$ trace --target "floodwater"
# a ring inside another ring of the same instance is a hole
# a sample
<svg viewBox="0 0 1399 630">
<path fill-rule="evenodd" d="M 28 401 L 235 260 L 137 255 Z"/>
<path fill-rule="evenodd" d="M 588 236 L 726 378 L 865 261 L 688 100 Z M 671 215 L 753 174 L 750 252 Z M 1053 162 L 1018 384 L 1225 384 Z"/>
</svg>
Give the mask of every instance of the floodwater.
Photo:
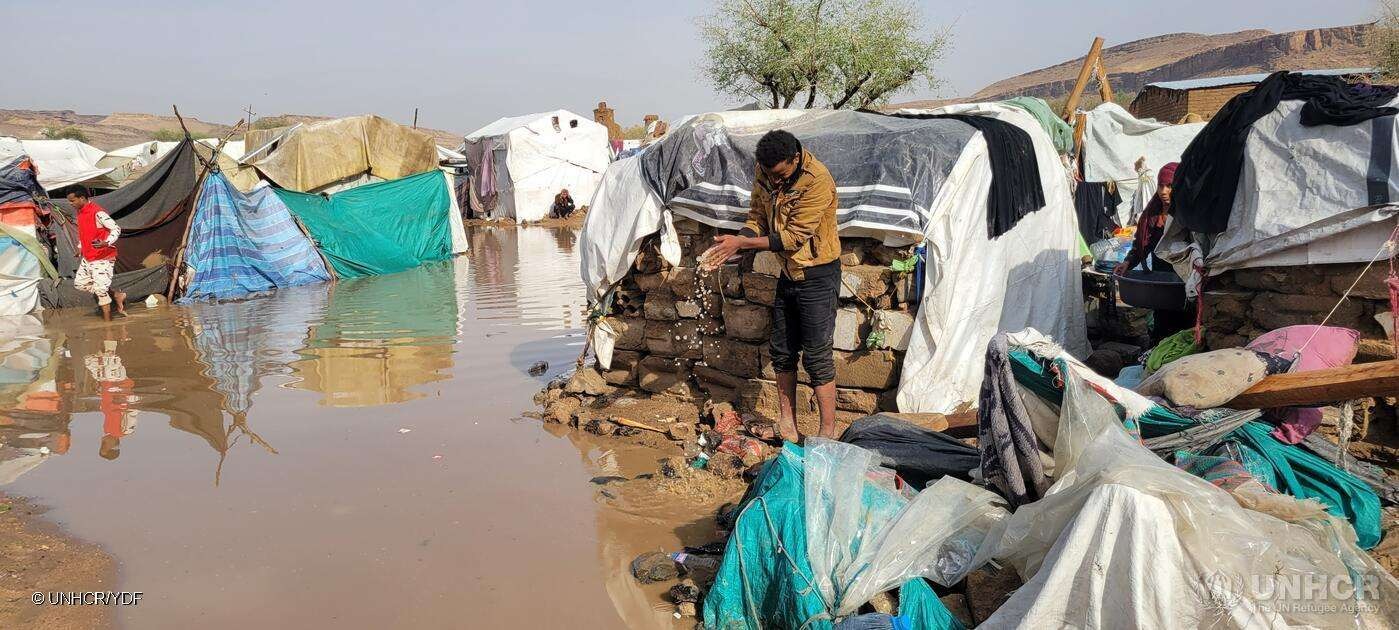
<svg viewBox="0 0 1399 630">
<path fill-rule="evenodd" d="M 470 228 L 471 252 L 452 261 L 394 275 L 281 291 L 245 302 L 131 309 L 132 316 L 110 325 L 79 309 L 0 322 L 0 471 L 0 490 L 37 499 L 71 535 L 102 545 L 118 562 L 118 590 L 143 592 L 140 604 L 115 611 L 119 628 L 612 627 L 665 624 L 669 615 L 653 613 L 625 574 L 625 564 L 639 549 L 677 545 L 672 528 L 609 512 L 589 478 L 646 460 L 646 453 L 613 451 L 577 434 L 519 417 L 544 382 L 568 369 L 582 349 L 585 304 L 573 231 L 547 228 Z M 550 369 L 537 378 L 526 371 L 541 359 Z"/>
</svg>

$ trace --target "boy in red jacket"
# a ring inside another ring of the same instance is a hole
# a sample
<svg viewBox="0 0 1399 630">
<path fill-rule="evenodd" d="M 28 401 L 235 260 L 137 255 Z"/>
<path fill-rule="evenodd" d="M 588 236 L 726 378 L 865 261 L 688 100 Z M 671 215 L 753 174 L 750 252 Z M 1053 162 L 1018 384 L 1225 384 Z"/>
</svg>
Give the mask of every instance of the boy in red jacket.
<svg viewBox="0 0 1399 630">
<path fill-rule="evenodd" d="M 81 252 L 80 264 L 74 279 L 75 287 L 80 290 L 94 294 L 105 320 L 112 320 L 111 305 L 114 297 L 116 304 L 116 313 L 125 317 L 125 292 L 110 292 L 117 255 L 115 244 L 121 233 L 120 226 L 95 202 L 90 200 L 86 191 L 81 189 L 67 195 L 67 199 L 77 211 L 77 223 Z"/>
</svg>

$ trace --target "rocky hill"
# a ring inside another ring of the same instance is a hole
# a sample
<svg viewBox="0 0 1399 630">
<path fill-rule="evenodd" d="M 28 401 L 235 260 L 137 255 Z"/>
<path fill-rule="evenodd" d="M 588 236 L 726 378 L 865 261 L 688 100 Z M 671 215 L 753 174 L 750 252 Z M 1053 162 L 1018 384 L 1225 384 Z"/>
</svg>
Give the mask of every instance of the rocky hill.
<svg viewBox="0 0 1399 630">
<path fill-rule="evenodd" d="M 1148 38 L 1109 47 L 1104 50 L 1104 62 L 1115 92 L 1135 92 L 1151 82 L 1277 71 L 1282 70 L 1364 67 L 1373 65 L 1366 50 L 1365 41 L 1373 26 L 1366 24 L 1278 33 L 1261 30 L 1250 30 L 1218 35 L 1179 33 Z M 1051 99 L 1066 95 L 1072 88 L 1084 59 L 1079 58 L 995 82 L 970 97 L 973 101 L 994 100 L 1019 95 L 1031 95 Z"/>
<path fill-rule="evenodd" d="M 0 136 L 11 136 L 26 139 L 42 138 L 43 129 L 63 129 L 71 127 L 81 132 L 88 143 L 101 149 L 109 150 L 152 140 L 157 132 L 165 130 L 178 131 L 181 127 L 173 115 L 165 116 L 135 113 L 116 113 L 108 115 L 80 114 L 70 110 L 40 110 L 0 109 Z M 231 125 L 205 122 L 189 116 L 184 116 L 185 123 L 195 137 L 222 137 L 232 130 Z M 419 128 L 433 137 L 438 144 L 454 149 L 462 143 L 460 134 L 435 129 Z M 260 119 L 269 123 L 284 124 L 325 120 L 329 117 L 286 114 Z"/>
</svg>

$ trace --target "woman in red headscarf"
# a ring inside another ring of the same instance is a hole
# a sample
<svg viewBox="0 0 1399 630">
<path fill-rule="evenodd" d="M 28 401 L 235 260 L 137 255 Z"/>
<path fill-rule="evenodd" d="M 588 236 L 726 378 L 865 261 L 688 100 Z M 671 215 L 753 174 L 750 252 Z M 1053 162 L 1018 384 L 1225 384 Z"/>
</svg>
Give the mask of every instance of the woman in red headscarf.
<svg viewBox="0 0 1399 630">
<path fill-rule="evenodd" d="M 1150 256 L 1162 237 L 1170 210 L 1173 179 L 1179 163 L 1173 162 L 1163 166 L 1159 171 L 1157 193 L 1147 205 L 1137 223 L 1133 245 L 1123 262 L 1118 264 L 1114 270 L 1116 274 L 1121 275 L 1134 268 Z M 1169 264 L 1162 260 L 1156 258 L 1153 262 L 1153 268 L 1170 270 Z"/>
</svg>

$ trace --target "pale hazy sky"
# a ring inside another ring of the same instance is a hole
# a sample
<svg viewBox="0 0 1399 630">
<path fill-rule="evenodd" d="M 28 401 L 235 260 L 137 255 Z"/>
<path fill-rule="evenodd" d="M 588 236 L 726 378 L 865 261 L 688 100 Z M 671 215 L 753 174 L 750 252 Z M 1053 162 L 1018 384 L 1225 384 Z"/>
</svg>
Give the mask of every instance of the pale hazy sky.
<svg viewBox="0 0 1399 630">
<path fill-rule="evenodd" d="M 420 124 L 465 133 L 502 116 L 565 108 L 587 115 L 599 100 L 608 101 L 624 125 L 637 123 L 646 112 L 669 118 L 738 104 L 713 92 L 698 73 L 703 47 L 697 36 L 696 19 L 710 10 L 711 0 L 600 1 L 356 0 L 317 2 L 302 0 L 0 0 L 8 60 L 0 82 L 0 108 L 71 109 L 83 113 L 135 112 L 166 113 L 173 102 L 185 113 L 207 121 L 232 123 L 249 102 L 259 114 L 296 113 L 336 116 L 375 112 L 408 123 L 415 106 L 421 108 Z M 950 29 L 953 47 L 936 71 L 947 80 L 942 90 L 919 89 L 895 100 L 970 94 L 995 80 L 1083 55 L 1095 34 L 1104 36 L 1110 45 L 1170 32 L 1222 33 L 1258 27 L 1279 31 L 1371 21 L 1374 0 L 1173 0 L 1169 2 L 1122 0 L 918 0 L 932 29 Z"/>
</svg>

